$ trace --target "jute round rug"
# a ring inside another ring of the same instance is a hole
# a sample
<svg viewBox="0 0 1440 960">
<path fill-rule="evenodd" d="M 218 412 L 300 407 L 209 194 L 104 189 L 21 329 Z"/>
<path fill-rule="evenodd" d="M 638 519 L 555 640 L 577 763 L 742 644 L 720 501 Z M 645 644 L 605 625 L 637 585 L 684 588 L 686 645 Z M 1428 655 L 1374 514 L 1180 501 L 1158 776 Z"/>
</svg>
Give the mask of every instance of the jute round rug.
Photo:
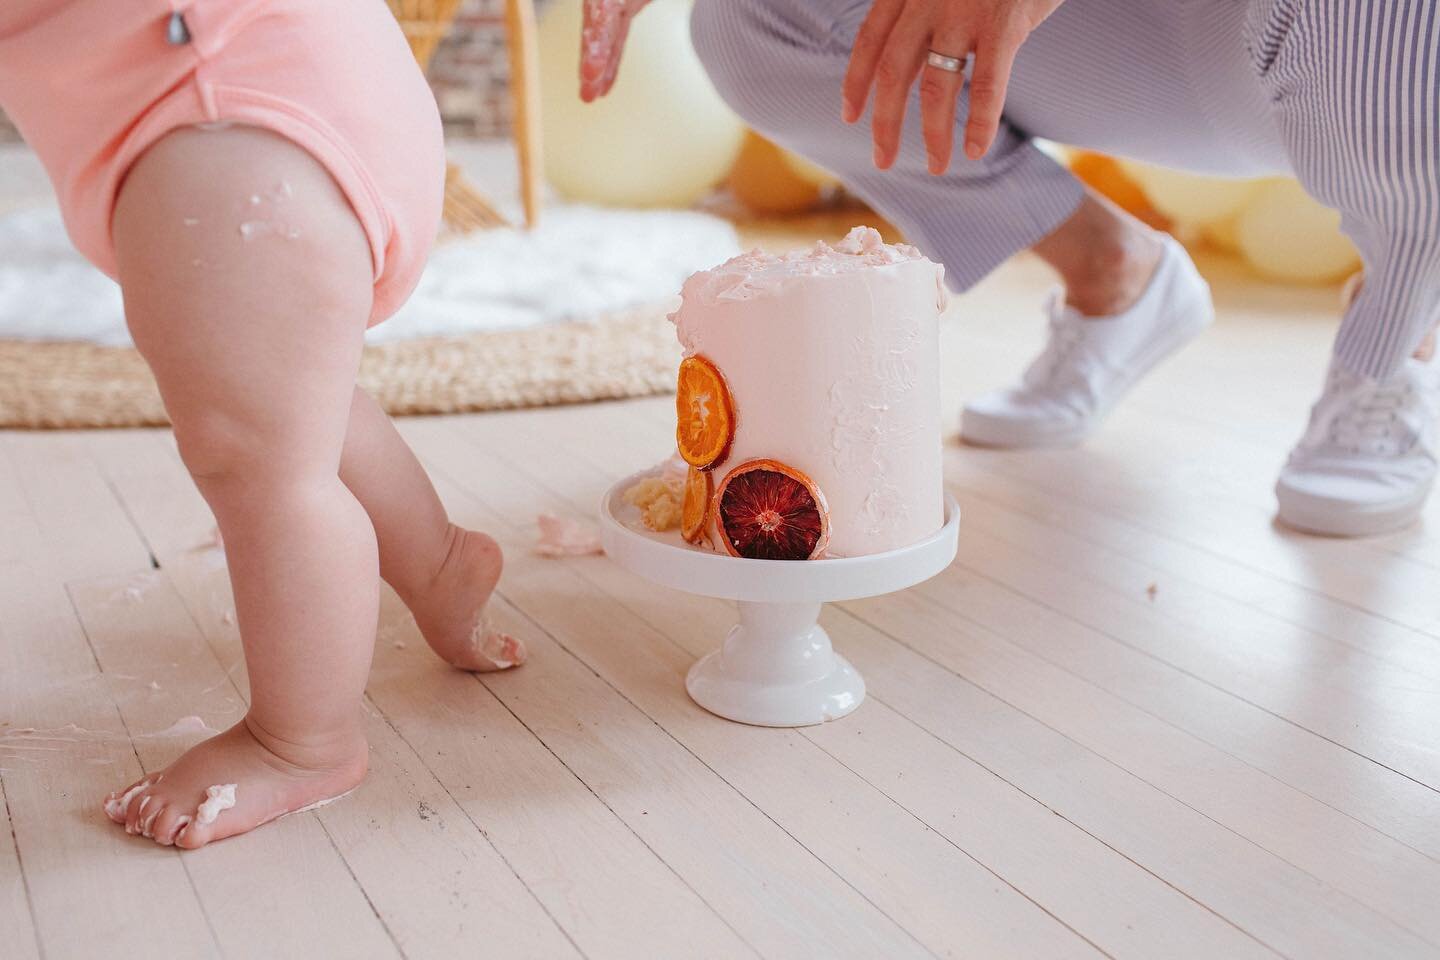
<svg viewBox="0 0 1440 960">
<path fill-rule="evenodd" d="M 366 345 L 358 382 L 392 415 L 455 413 L 644 396 L 673 390 L 681 350 L 666 314 L 674 305 L 668 302 L 610 316 L 593 322 L 559 324 L 438 339 L 421 339 Z M 104 347 L 85 343 L 0 340 L 0 428 L 82 428 L 160 426 L 169 423 L 153 379 L 139 352 L 127 347 Z"/>
</svg>

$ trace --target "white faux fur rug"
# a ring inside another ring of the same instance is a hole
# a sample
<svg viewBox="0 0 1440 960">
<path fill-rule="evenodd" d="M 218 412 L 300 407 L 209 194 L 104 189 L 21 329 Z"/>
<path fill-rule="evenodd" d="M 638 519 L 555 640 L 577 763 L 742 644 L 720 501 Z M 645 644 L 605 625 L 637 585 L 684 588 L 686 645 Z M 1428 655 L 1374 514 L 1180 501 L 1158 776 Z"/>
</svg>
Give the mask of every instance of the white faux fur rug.
<svg viewBox="0 0 1440 960">
<path fill-rule="evenodd" d="M 395 317 L 368 332 L 368 341 L 379 342 L 525 328 L 560 322 L 592 319 L 675 296 L 686 276 L 731 257 L 740 247 L 731 224 L 702 213 L 662 211 L 621 211 L 569 205 L 548 207 L 537 230 L 503 229 L 484 231 L 436 246 L 415 294 Z M 88 264 L 70 245 L 55 207 L 44 206 L 0 216 L 0 339 L 84 341 L 107 346 L 129 345 L 118 287 Z"/>
</svg>

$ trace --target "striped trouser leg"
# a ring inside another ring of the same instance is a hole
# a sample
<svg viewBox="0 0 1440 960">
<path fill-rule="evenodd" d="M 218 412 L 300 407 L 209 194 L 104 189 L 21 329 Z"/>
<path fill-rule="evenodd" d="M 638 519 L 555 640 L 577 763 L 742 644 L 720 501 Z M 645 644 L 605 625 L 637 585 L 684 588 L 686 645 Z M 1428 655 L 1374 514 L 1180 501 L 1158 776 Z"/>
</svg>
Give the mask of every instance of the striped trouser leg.
<svg viewBox="0 0 1440 960">
<path fill-rule="evenodd" d="M 868 122 L 849 126 L 841 121 L 841 85 L 854 35 L 869 5 L 868 0 L 698 0 L 691 22 L 696 50 L 721 94 L 752 127 L 784 146 L 826 167 L 904 231 L 908 240 L 945 265 L 951 286 L 967 289 L 1005 259 L 1049 234 L 1074 211 L 1084 192 L 1068 172 L 1031 144 L 1026 136 L 1006 125 L 987 158 L 969 163 L 959 151 L 950 173 L 938 177 L 928 174 L 920 132 L 918 99 L 910 102 L 901 152 L 893 169 L 884 172 L 874 169 Z"/>
<path fill-rule="evenodd" d="M 1249 34 L 1251 50 L 1267 90 L 1296 173 L 1312 196 L 1341 211 L 1343 229 L 1356 243 L 1365 261 L 1365 285 L 1346 315 L 1335 345 L 1336 360 L 1354 373 L 1382 379 L 1392 374 L 1440 319 L 1440 0 L 1252 0 Z"/>
</svg>

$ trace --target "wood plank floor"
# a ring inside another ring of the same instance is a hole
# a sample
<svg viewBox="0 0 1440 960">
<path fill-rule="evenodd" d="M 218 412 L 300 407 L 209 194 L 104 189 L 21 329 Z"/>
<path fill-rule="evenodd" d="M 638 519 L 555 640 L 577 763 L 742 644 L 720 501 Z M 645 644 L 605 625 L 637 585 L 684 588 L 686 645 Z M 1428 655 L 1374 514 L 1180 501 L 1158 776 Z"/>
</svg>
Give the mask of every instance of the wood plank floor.
<svg viewBox="0 0 1440 960">
<path fill-rule="evenodd" d="M 510 674 L 473 678 L 436 663 L 400 603 L 387 594 L 368 694 L 373 773 L 360 790 L 335 804 L 189 855 L 126 836 L 101 815 L 98 798 L 241 715 L 248 691 L 222 553 L 211 542 L 212 521 L 163 431 L 0 435 L 0 955 L 7 957 L 933 957 L 1438 957 L 1440 946 L 1440 506 L 1418 528 L 1373 542 L 1318 541 L 1273 526 L 1270 484 L 1319 382 L 1337 308 L 1335 291 L 1267 288 L 1214 264 L 1222 323 L 1145 384 L 1084 449 L 1019 454 L 947 446 L 947 482 L 964 509 L 959 559 L 937 579 L 901 594 L 831 606 L 824 623 L 869 682 L 870 698 L 851 718 L 803 731 L 751 729 L 712 718 L 687 700 L 682 675 L 729 624 L 727 604 L 653 588 L 600 557 L 549 561 L 531 553 L 538 511 L 586 516 L 610 481 L 667 453 L 668 399 L 402 422 L 458 520 L 494 532 L 510 556 L 495 615 L 532 644 L 533 662 Z M 958 302 L 943 337 L 947 407 L 1012 375 L 1040 343 L 1043 274 L 1022 259 Z"/>
</svg>

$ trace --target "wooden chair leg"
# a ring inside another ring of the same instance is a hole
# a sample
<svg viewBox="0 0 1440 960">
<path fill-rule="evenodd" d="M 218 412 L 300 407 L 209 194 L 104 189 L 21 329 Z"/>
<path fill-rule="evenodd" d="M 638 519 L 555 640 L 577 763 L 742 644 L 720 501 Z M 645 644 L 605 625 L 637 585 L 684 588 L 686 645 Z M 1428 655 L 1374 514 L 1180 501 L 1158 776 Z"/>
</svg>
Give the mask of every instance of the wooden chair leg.
<svg viewBox="0 0 1440 960">
<path fill-rule="evenodd" d="M 507 45 L 511 72 L 510 78 L 513 108 L 513 134 L 517 145 L 521 195 L 527 226 L 533 228 L 538 221 L 543 197 L 543 165 L 540 120 L 540 88 L 536 20 L 533 0 L 506 0 Z"/>
<path fill-rule="evenodd" d="M 453 163 L 447 163 L 443 216 L 443 230 L 446 235 L 460 237 L 479 230 L 510 226 L 508 222 L 486 197 L 478 192 L 465 177 L 459 166 Z"/>
</svg>

